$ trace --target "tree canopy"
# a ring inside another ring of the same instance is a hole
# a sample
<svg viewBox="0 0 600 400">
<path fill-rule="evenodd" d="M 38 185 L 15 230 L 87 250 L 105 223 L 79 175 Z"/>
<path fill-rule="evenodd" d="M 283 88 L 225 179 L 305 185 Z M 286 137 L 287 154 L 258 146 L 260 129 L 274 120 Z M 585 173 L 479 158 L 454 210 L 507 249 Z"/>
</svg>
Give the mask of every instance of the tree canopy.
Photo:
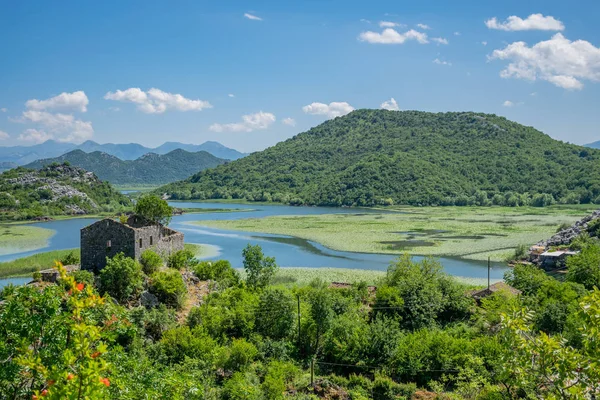
<svg viewBox="0 0 600 400">
<path fill-rule="evenodd" d="M 155 195 L 149 195 L 141 196 L 135 205 L 135 213 L 143 217 L 156 223 L 160 223 L 166 225 L 169 223 L 172 217 L 173 211 L 166 201 Z"/>
</svg>

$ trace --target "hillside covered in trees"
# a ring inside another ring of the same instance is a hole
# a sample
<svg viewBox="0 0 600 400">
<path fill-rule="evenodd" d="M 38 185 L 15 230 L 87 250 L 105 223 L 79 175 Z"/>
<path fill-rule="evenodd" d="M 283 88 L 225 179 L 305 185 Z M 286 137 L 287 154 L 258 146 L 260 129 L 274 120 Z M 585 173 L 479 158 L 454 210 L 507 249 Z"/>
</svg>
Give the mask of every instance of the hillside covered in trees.
<svg viewBox="0 0 600 400">
<path fill-rule="evenodd" d="M 223 164 L 226 160 L 216 157 L 205 151 L 193 152 L 177 149 L 163 155 L 152 153 L 146 154 L 134 160 L 122 160 L 112 155 L 98 151 L 87 153 L 81 150 L 74 150 L 58 157 L 39 160 L 24 166 L 27 168 L 38 169 L 53 163 L 69 163 L 95 173 L 99 178 L 113 184 L 128 185 L 159 185 L 184 179 L 199 171 Z"/>
<path fill-rule="evenodd" d="M 527 127 L 495 115 L 467 112 L 434 113 L 411 111 L 364 110 L 333 119 L 272 147 L 219 167 L 200 172 L 183 181 L 161 187 L 158 192 L 169 194 L 174 199 L 234 198 L 255 201 L 273 201 L 294 204 L 337 206 L 367 206 L 391 204 L 430 205 L 547 205 L 555 202 L 572 203 L 600 203 L 600 151 L 558 141 L 531 127 Z"/>
<path fill-rule="evenodd" d="M 57 215 L 80 215 L 105 212 L 116 212 L 121 211 L 131 206 L 129 199 L 112 188 L 110 184 L 102 181 L 91 172 L 73 166 L 55 164 L 36 171 L 20 167 L 0 174 L 0 219 L 28 219 L 42 216 Z"/>
</svg>

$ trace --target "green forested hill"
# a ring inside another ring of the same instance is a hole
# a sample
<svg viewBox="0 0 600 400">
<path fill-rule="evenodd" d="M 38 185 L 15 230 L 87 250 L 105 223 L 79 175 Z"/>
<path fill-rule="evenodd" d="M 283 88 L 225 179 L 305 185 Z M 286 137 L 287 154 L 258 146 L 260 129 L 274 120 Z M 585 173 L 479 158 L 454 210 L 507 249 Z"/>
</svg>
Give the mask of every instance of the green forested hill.
<svg viewBox="0 0 600 400">
<path fill-rule="evenodd" d="M 114 156 L 98 151 L 87 153 L 81 150 L 74 150 L 59 157 L 39 160 L 24 166 L 27 168 L 38 169 L 53 163 L 62 163 L 66 161 L 71 164 L 93 172 L 101 179 L 108 181 L 113 184 L 128 185 L 134 185 L 138 184 L 153 185 L 163 184 L 184 179 L 199 171 L 225 163 L 225 160 L 216 157 L 205 151 L 201 151 L 193 153 L 181 149 L 177 149 L 163 155 L 148 153 L 135 160 L 121 160 Z"/>
<path fill-rule="evenodd" d="M 37 171 L 20 167 L 0 174 L 0 219 L 27 219 L 41 216 L 85 214 L 105 212 L 118 212 L 123 211 L 131 205 L 129 199 L 112 188 L 110 184 L 101 181 L 92 173 L 74 166 L 54 164 Z"/>
<path fill-rule="evenodd" d="M 186 180 L 165 186 L 159 189 L 175 198 L 244 198 L 249 200 L 276 201 L 294 204 L 343 205 L 410 204 L 414 205 L 523 204 L 545 205 L 555 201 L 574 203 L 600 202 L 600 151 L 557 141 L 537 130 L 494 115 L 467 112 L 461 113 L 432 113 L 411 111 L 357 110 L 343 117 L 336 118 L 265 150 L 216 168 L 200 172 Z"/>
</svg>

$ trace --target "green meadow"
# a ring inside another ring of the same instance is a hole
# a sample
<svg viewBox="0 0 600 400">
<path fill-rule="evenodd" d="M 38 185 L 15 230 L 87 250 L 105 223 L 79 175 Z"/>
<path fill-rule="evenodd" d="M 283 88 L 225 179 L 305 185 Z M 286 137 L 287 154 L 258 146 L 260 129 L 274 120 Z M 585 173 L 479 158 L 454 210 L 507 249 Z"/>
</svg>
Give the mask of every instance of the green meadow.
<svg viewBox="0 0 600 400">
<path fill-rule="evenodd" d="M 69 253 L 73 252 L 79 258 L 79 249 L 68 249 L 66 250 L 59 250 L 44 252 L 10 261 L 0 263 L 0 278 L 15 276 L 22 276 L 30 274 L 36 271 L 52 268 L 55 262 L 65 258 Z"/>
<path fill-rule="evenodd" d="M 475 260 L 485 260 L 489 257 L 494 261 L 502 261 L 511 256 L 519 245 L 531 245 L 554 234 L 562 224 L 571 224 L 593 210 L 593 206 L 557 206 L 548 208 L 519 207 L 395 207 L 392 212 L 370 213 L 339 214 L 284 216 L 230 220 L 199 221 L 195 224 L 232 230 L 287 235 L 314 241 L 335 250 L 359 252 L 396 254 L 407 252 L 416 255 L 449 256 Z"/>
</svg>

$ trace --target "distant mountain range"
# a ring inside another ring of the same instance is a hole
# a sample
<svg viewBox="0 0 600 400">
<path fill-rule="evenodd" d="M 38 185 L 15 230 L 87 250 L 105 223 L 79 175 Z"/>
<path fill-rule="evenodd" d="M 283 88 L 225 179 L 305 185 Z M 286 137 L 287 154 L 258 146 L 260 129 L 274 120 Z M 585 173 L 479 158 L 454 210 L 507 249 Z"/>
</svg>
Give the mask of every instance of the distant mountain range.
<svg viewBox="0 0 600 400">
<path fill-rule="evenodd" d="M 46 166 L 55 163 L 62 164 L 66 161 L 72 165 L 95 173 L 101 180 L 120 185 L 159 185 L 184 179 L 199 171 L 226 163 L 227 160 L 216 157 L 206 151 L 190 152 L 180 149 L 173 150 L 165 154 L 147 153 L 134 160 L 122 160 L 113 155 L 98 151 L 87 153 L 83 150 L 77 149 L 58 157 L 42 159 L 25 165 L 24 168 L 41 169 Z"/>
<path fill-rule="evenodd" d="M 147 153 L 164 154 L 168 153 L 176 149 L 181 149 L 190 152 L 194 152 L 205 151 L 218 158 L 230 160 L 236 160 L 247 155 L 227 147 L 217 142 L 209 141 L 199 145 L 179 143 L 180 142 L 167 142 L 156 148 L 149 148 L 136 143 L 124 144 L 100 144 L 93 141 L 87 141 L 79 145 L 68 143 L 62 143 L 51 140 L 49 140 L 41 144 L 29 146 L 0 147 L 0 171 L 12 168 L 16 166 L 28 164 L 37 160 L 57 157 L 74 150 L 81 150 L 87 153 L 98 151 L 114 156 L 122 160 L 135 160 Z"/>
<path fill-rule="evenodd" d="M 598 141 L 585 145 L 587 147 L 593 148 L 600 149 L 600 141 Z"/>
</svg>

